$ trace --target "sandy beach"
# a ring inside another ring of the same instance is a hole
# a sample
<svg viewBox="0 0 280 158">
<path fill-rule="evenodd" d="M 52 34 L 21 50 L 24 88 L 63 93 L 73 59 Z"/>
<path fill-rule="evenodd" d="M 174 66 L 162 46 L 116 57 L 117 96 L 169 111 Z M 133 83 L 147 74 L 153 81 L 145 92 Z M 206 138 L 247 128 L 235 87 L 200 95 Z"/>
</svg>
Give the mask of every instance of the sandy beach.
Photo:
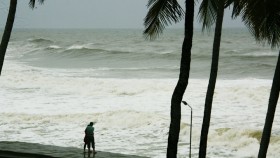
<svg viewBox="0 0 280 158">
<path fill-rule="evenodd" d="M 92 153 L 88 154 L 89 153 L 84 153 L 82 148 L 64 147 L 55 146 L 49 145 L 45 145 L 33 143 L 19 142 L 11 142 L 4 141 L 0 142 L 0 157 L 3 158 L 75 158 L 84 157 L 105 158 L 131 158 L 129 157 L 138 158 L 145 158 L 140 156 L 132 155 L 126 155 L 115 153 L 111 153 L 107 152 L 97 151 L 97 154 L 93 155 Z"/>
</svg>

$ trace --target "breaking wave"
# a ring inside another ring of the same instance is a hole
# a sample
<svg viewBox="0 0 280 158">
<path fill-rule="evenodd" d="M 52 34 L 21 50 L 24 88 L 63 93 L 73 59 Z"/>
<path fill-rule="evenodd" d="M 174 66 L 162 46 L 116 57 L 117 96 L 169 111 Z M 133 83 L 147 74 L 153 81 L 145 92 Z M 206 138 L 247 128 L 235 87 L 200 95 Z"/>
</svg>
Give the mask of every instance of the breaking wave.
<svg viewBox="0 0 280 158">
<path fill-rule="evenodd" d="M 34 39 L 29 39 L 28 41 L 32 43 L 34 43 L 41 44 L 39 43 L 46 44 L 50 44 L 55 42 L 53 41 L 48 39 L 42 38 L 36 38 Z"/>
</svg>

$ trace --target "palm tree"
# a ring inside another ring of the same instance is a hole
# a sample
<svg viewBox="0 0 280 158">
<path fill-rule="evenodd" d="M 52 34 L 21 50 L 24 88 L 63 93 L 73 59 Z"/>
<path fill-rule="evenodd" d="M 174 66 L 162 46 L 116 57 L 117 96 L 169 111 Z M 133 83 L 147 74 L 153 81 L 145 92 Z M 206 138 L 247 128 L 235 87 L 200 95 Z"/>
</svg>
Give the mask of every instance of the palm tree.
<svg viewBox="0 0 280 158">
<path fill-rule="evenodd" d="M 180 68 L 180 72 L 178 81 L 173 93 L 171 101 L 171 121 L 169 129 L 168 143 L 167 150 L 167 158 L 177 158 L 177 152 L 180 129 L 181 115 L 181 102 L 188 83 L 190 67 L 191 59 L 191 53 L 193 33 L 193 28 L 194 6 L 194 0 L 187 0 L 185 5 L 186 9 L 185 18 L 185 26 L 184 30 L 185 34 L 183 43 L 182 48 L 181 61 Z M 177 0 L 149 0 L 148 6 L 150 7 L 149 11 L 145 19 L 145 24 L 146 28 L 144 32 L 148 37 L 153 38 L 157 37 L 158 34 L 161 33 L 165 26 L 173 22 L 177 22 L 180 20 L 183 11 L 177 2 Z"/>
<path fill-rule="evenodd" d="M 233 16 L 237 16 L 242 13 L 242 18 L 245 23 L 246 24 L 257 41 L 262 41 L 262 42 L 270 44 L 273 49 L 280 46 L 280 0 L 247 0 L 236 3 L 238 7 L 238 12 Z M 280 52 L 278 53 L 278 59 L 274 75 L 271 89 L 266 117 L 261 140 L 260 145 L 258 156 L 260 158 L 266 158 L 267 150 L 269 145 L 272 127 L 276 108 L 279 96 L 280 86 Z"/>
<path fill-rule="evenodd" d="M 205 104 L 204 118 L 201 133 L 201 139 L 200 144 L 199 157 L 206 157 L 207 139 L 211 114 L 212 102 L 215 85 L 214 79 L 216 74 L 215 69 L 219 70 L 218 69 L 217 61 L 218 57 L 214 57 L 214 47 L 218 47 L 218 44 L 215 44 L 215 39 L 219 40 L 216 34 L 220 35 L 218 27 L 222 26 L 220 22 L 222 21 L 221 16 L 223 16 L 222 12 L 223 9 L 220 10 L 219 8 L 226 7 L 233 4 L 233 9 L 232 18 L 242 14 L 243 20 L 257 40 L 260 41 L 265 41 L 273 47 L 279 46 L 280 36 L 280 29 L 279 31 L 280 23 L 280 4 L 279 0 L 244 0 L 246 1 L 238 0 L 222 0 L 218 1 L 210 0 L 206 0 L 202 2 L 200 9 L 201 21 L 203 21 L 203 27 L 211 25 L 215 20 L 216 22 L 215 37 L 213 47 L 213 55 L 212 60 L 211 71 L 207 93 Z M 260 147 L 259 158 L 262 158 L 266 156 L 267 149 L 269 142 L 274 115 L 279 95 L 280 83 L 275 81 L 280 81 L 280 59 L 278 59 L 270 97 L 268 111 L 265 125 Z"/>
<path fill-rule="evenodd" d="M 12 30 L 15 17 L 17 4 L 17 0 L 10 0 L 10 6 L 8 15 L 7 19 L 6 24 L 3 35 L 2 36 L 2 40 L 0 46 L 0 76 L 1 74 L 3 65 L 7 47 L 9 42 Z"/>
<path fill-rule="evenodd" d="M 200 158 L 205 158 L 206 156 L 207 146 L 207 142 L 209 127 L 210 125 L 211 113 L 213 98 L 216 82 L 218 70 L 219 56 L 220 45 L 221 39 L 222 28 L 224 13 L 225 4 L 225 0 L 204 0 L 201 4 L 199 12 L 200 16 L 200 21 L 204 22 L 203 23 L 203 28 L 208 27 L 216 21 L 215 33 L 214 38 L 212 54 L 212 60 L 211 69 L 208 87 L 206 95 L 205 104 L 204 114 L 201 132 L 200 142 L 199 155 Z"/>
<path fill-rule="evenodd" d="M 1 74 L 3 65 L 6 52 L 7 48 L 10 38 L 13 27 L 16 12 L 17 4 L 17 0 L 10 0 L 10 6 L 8 15 L 7 19 L 6 24 L 2 38 L 2 40 L 0 46 L 0 76 Z M 35 4 L 35 0 L 30 0 L 29 4 L 31 8 L 34 8 Z M 45 0 L 43 0 L 38 0 L 41 5 L 44 1 Z"/>
<path fill-rule="evenodd" d="M 235 0 L 234 9 L 237 11 L 233 14 L 233 18 L 241 14 L 242 14 L 242 18 L 245 23 L 257 41 L 266 43 L 270 44 L 273 49 L 280 46 L 280 0 L 251 0 L 241 1 Z M 273 79 L 269 100 L 267 113 L 264 127 L 261 140 L 258 156 L 260 158 L 266 157 L 267 151 L 269 145 L 272 127 L 276 108 L 279 96 L 280 86 L 279 79 L 280 81 L 280 52 L 278 53 L 278 59 Z"/>
</svg>

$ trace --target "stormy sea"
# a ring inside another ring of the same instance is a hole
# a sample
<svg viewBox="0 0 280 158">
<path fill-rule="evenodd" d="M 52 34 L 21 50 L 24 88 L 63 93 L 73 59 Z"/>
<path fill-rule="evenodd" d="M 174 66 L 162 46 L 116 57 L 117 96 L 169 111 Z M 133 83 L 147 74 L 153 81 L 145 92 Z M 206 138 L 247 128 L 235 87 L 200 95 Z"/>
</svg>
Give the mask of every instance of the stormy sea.
<svg viewBox="0 0 280 158">
<path fill-rule="evenodd" d="M 17 141 L 69 147 L 83 148 L 84 127 L 91 121 L 95 123 L 95 132 L 96 150 L 159 158 L 165 157 L 170 119 L 170 113 L 171 97 L 178 79 L 183 38 L 183 29 L 173 29 L 167 30 L 156 40 L 151 41 L 142 36 L 142 29 L 14 29 L 7 52 L 2 73 L 0 79 L 0 141 Z M 209 131 L 207 152 L 209 157 L 216 158 L 240 158 L 257 157 L 261 135 L 265 119 L 271 86 L 278 55 L 278 51 L 255 41 L 251 35 L 245 28 L 223 29 L 221 46 L 218 77 L 213 101 L 211 122 Z M 192 144 L 192 156 L 197 158 L 202 123 L 205 99 L 209 76 L 212 54 L 213 33 L 203 33 L 198 29 L 194 33 L 190 78 L 183 100 L 187 101 L 193 109 Z M 183 158 L 188 157 L 190 141 L 190 108 L 182 104 L 182 112 L 181 129 L 178 150 L 178 157 Z M 278 107 L 274 120 L 271 139 L 267 157 L 272 158 L 279 158 L 280 148 L 280 112 Z"/>
</svg>

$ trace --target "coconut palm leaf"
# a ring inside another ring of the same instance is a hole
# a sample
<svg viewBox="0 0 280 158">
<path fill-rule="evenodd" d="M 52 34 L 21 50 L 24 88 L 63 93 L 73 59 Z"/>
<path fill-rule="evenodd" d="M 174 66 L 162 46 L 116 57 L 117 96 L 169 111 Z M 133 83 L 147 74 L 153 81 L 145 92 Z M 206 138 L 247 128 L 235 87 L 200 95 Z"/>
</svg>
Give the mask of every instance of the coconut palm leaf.
<svg viewBox="0 0 280 158">
<path fill-rule="evenodd" d="M 242 10 L 245 5 L 245 1 L 243 0 L 226 0 L 225 8 L 230 7 L 228 6 L 233 5 L 232 14 L 232 18 L 235 18 L 240 15 L 240 14 Z"/>
<path fill-rule="evenodd" d="M 35 5 L 35 2 L 36 0 L 30 0 L 29 3 L 30 8 L 34 9 Z M 44 0 L 37 0 L 39 3 L 39 4 L 43 4 L 44 2 Z"/>
<path fill-rule="evenodd" d="M 150 8 L 144 20 L 144 27 L 145 25 L 144 35 L 148 38 L 153 39 L 163 32 L 164 28 L 170 24 L 179 22 L 182 18 L 184 14 L 183 10 L 177 1 L 178 0 L 149 0 L 148 3 L 148 8 Z"/>
<path fill-rule="evenodd" d="M 217 18 L 217 14 L 218 4 L 221 2 L 218 0 L 203 0 L 200 6 L 199 11 L 199 21 L 203 24 L 202 27 L 203 30 L 208 29 L 212 28 L 211 27 L 215 22 Z M 245 3 L 245 1 L 243 0 L 226 0 L 222 3 L 224 3 L 224 8 L 228 8 L 229 6 L 233 5 L 233 7 L 232 18 L 236 18 L 241 12 Z"/>
<path fill-rule="evenodd" d="M 202 24 L 202 28 L 203 30 L 207 28 L 208 30 L 214 24 L 217 18 L 218 2 L 218 0 L 203 0 L 199 8 L 199 20 Z"/>
<path fill-rule="evenodd" d="M 246 1 L 240 2 L 240 4 L 238 4 L 243 6 L 242 10 L 237 14 L 234 15 L 236 16 L 240 14 L 241 14 L 242 18 L 242 19 L 249 29 L 250 31 L 256 39 L 257 41 L 269 44 L 272 47 L 279 47 L 280 45 L 280 0 L 248 0 Z"/>
</svg>

